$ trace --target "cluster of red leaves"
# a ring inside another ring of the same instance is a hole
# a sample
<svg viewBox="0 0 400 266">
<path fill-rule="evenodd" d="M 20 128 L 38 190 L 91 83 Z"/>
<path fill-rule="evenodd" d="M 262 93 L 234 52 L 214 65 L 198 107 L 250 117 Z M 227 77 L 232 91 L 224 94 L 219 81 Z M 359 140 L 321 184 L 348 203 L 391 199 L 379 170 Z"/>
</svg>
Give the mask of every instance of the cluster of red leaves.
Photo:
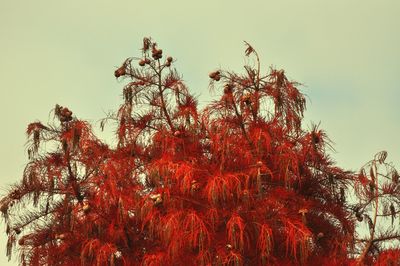
<svg viewBox="0 0 400 266">
<path fill-rule="evenodd" d="M 17 242 L 22 265 L 242 265 L 346 265 L 374 261 L 378 265 L 399 260 L 399 250 L 388 250 L 378 257 L 372 241 L 365 252 L 357 249 L 355 226 L 357 215 L 367 215 L 360 205 L 356 213 L 350 200 L 344 195 L 358 177 L 337 167 L 325 152 L 330 143 L 324 132 L 315 125 L 308 133 L 301 126 L 306 100 L 297 88 L 298 84 L 287 79 L 283 71 L 273 69 L 265 75 L 261 74 L 258 54 L 248 43 L 246 56 L 255 55 L 257 66 L 245 66 L 245 75 L 218 70 L 210 74 L 212 88 L 222 88 L 221 97 L 199 112 L 196 99 L 191 95 L 176 71 L 171 68 L 172 56 L 162 61 L 162 51 L 151 39 L 145 38 L 138 66 L 134 65 L 136 59 L 128 58 L 115 72 L 116 77 L 130 80 L 123 90 L 124 102 L 116 113 L 102 121 L 101 128 L 107 120 L 116 121 L 117 147 L 108 147 L 93 135 L 89 124 L 72 116 L 72 112 L 57 105 L 55 112 L 60 121 L 60 126 L 45 126 L 38 122 L 28 125 L 27 136 L 32 136 L 31 159 L 25 170 L 22 182 L 13 186 L 9 193 L 0 202 L 7 226 L 9 257 Z M 360 174 L 357 192 L 363 198 L 372 196 L 364 188 L 371 178 Z M 53 151 L 39 150 L 39 145 L 43 142 L 52 143 Z M 399 186 L 383 187 L 392 194 L 398 193 Z M 15 206 L 26 206 L 35 210 L 27 211 Z M 362 261 L 356 259 L 356 255 L 362 255 Z"/>
</svg>

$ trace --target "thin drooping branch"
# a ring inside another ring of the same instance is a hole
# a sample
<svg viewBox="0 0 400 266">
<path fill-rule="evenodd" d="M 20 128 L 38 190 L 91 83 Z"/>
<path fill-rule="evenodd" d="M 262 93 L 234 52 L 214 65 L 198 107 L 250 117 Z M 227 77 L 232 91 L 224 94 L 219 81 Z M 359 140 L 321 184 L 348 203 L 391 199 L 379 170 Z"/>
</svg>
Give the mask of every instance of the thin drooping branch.
<svg viewBox="0 0 400 266">
<path fill-rule="evenodd" d="M 158 90 L 160 94 L 161 102 L 161 107 L 164 114 L 166 118 L 171 131 L 174 132 L 176 131 L 172 122 L 169 114 L 166 107 L 166 103 L 164 97 L 164 93 L 162 85 L 162 71 L 161 69 L 159 59 L 158 61 L 158 66 L 159 70 L 157 71 L 158 79 Z"/>
<path fill-rule="evenodd" d="M 232 99 L 232 104 L 236 115 L 239 120 L 239 125 L 241 129 L 242 133 L 249 145 L 251 150 L 250 150 L 253 156 L 256 157 L 255 150 L 256 152 L 256 149 L 253 142 L 249 137 L 244 124 L 243 118 L 238 109 L 234 99 Z"/>
</svg>

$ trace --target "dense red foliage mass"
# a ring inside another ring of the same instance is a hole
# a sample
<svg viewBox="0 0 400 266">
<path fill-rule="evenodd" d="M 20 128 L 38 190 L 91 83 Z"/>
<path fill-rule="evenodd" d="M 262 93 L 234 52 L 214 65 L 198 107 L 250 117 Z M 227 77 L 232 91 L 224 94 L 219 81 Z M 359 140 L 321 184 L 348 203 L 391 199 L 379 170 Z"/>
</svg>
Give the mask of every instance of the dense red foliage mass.
<svg viewBox="0 0 400 266">
<path fill-rule="evenodd" d="M 8 241 L 7 255 L 11 256 L 18 243 L 21 265 L 317 265 L 346 265 L 355 264 L 399 265 L 399 249 L 383 242 L 398 244 L 399 232 L 396 228 L 400 199 L 398 174 L 390 164 L 385 163 L 386 152 L 380 153 L 357 174 L 345 171 L 334 165 L 326 150 L 330 145 L 325 133 L 316 126 L 307 131 L 301 127 L 305 102 L 303 94 L 297 89 L 298 83 L 288 80 L 283 70 L 272 69 L 265 75 L 260 72 L 260 62 L 257 52 L 246 42 L 246 55 L 254 59 L 253 65 L 246 65 L 244 75 L 215 69 L 210 75 L 210 86 L 222 96 L 201 111 L 177 72 L 172 66 L 176 61 L 171 57 L 164 57 L 163 51 L 150 39 L 144 38 L 141 58 L 129 58 L 113 74 L 128 81 L 123 90 L 124 102 L 115 114 L 111 114 L 101 122 L 101 128 L 108 120 L 117 123 L 115 148 L 108 146 L 94 136 L 89 124 L 75 117 L 68 108 L 56 105 L 54 113 L 59 125 L 44 125 L 38 121 L 29 125 L 27 131 L 30 141 L 29 160 L 20 183 L 14 185 L 0 203 L 7 227 Z M 369 225 L 369 232 L 363 238 L 356 230 L 356 224 L 365 222 Z M 391 225 L 385 230 L 378 226 L 378 218 L 391 218 Z"/>
</svg>

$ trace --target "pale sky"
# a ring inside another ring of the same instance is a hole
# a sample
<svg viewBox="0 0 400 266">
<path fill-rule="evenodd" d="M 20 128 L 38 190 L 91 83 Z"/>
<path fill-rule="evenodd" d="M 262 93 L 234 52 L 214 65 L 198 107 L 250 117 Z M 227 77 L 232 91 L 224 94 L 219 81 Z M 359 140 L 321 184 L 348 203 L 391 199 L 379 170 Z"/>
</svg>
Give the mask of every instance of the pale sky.
<svg viewBox="0 0 400 266">
<path fill-rule="evenodd" d="M 243 40 L 248 41 L 259 52 L 265 72 L 271 65 L 284 69 L 289 78 L 305 84 L 301 89 L 308 97 L 308 108 L 305 114 L 305 127 L 309 126 L 311 121 L 321 124 L 335 144 L 336 152 L 331 155 L 345 169 L 356 170 L 381 150 L 389 151 L 388 159 L 400 167 L 400 115 L 398 102 L 400 98 L 400 1 L 338 0 L 334 1 L 314 0 L 271 1 L 267 0 L 225 1 L 102 1 L 98 0 L 74 1 L 10 1 L 0 0 L 0 112 L 2 116 L 0 135 L 0 195 L 8 185 L 20 179 L 27 157 L 25 149 L 25 130 L 28 123 L 37 120 L 48 122 L 50 110 L 56 103 L 67 106 L 80 118 L 96 121 L 104 116 L 104 111 L 117 108 L 121 101 L 123 83 L 115 80 L 112 72 L 129 56 L 140 56 L 140 48 L 143 37 L 150 36 L 158 42 L 163 51 L 177 59 L 176 66 L 194 94 L 199 95 L 199 102 L 203 106 L 211 99 L 208 89 L 208 72 L 218 67 L 241 72 L 245 60 Z M 0 223 L 0 265 L 17 265 L 15 260 L 8 263 L 5 254 L 5 227 Z"/>
</svg>

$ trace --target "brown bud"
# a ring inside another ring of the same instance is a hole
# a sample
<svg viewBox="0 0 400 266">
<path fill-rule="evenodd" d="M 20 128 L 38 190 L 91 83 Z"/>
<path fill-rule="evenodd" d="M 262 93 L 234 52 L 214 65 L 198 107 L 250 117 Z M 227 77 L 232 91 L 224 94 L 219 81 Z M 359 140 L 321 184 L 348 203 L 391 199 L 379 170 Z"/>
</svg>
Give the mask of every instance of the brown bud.
<svg viewBox="0 0 400 266">
<path fill-rule="evenodd" d="M 152 61 L 148 58 L 145 58 L 144 60 L 146 64 L 150 64 L 151 62 Z"/>
<path fill-rule="evenodd" d="M 257 163 L 257 167 L 262 167 L 263 166 L 263 162 L 262 161 L 258 161 Z"/>
<path fill-rule="evenodd" d="M 165 66 L 170 67 L 171 66 L 171 62 L 167 61 L 165 64 Z"/>
<path fill-rule="evenodd" d="M 61 111 L 61 115 L 67 117 L 72 115 L 72 113 L 68 108 L 64 107 Z"/>
<path fill-rule="evenodd" d="M 162 49 L 158 49 L 154 48 L 152 51 L 152 57 L 156 60 L 160 59 L 161 57 L 162 59 Z"/>
<path fill-rule="evenodd" d="M 146 63 L 145 60 L 142 59 L 137 63 L 141 66 L 145 66 Z"/>
<path fill-rule="evenodd" d="M 215 72 L 211 72 L 209 75 L 210 78 L 213 79 L 214 79 L 218 76 L 220 76 L 220 71 L 213 71 Z"/>
<path fill-rule="evenodd" d="M 114 75 L 117 79 L 118 78 L 126 74 L 126 71 L 124 66 L 121 66 L 121 67 L 116 70 L 115 69 Z"/>
<path fill-rule="evenodd" d="M 174 59 L 170 56 L 168 56 L 167 59 L 167 61 L 171 63 L 173 60 Z"/>
</svg>

